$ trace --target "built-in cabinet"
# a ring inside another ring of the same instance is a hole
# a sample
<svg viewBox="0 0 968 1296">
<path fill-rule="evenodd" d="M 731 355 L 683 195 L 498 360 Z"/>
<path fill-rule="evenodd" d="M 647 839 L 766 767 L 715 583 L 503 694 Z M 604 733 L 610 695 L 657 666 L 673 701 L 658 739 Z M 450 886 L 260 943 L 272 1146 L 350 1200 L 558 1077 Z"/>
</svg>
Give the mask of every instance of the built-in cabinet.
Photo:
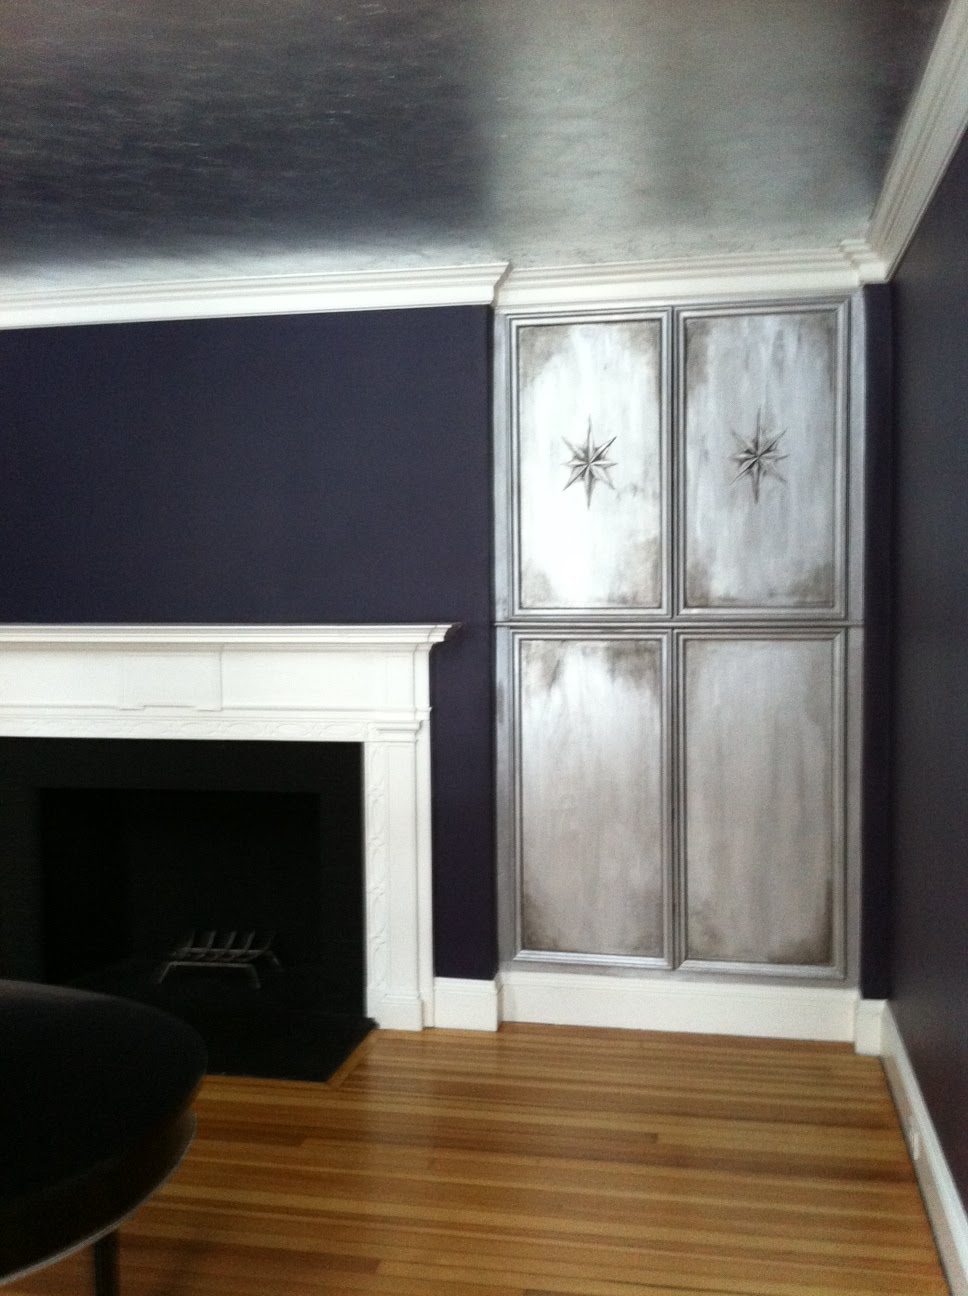
<svg viewBox="0 0 968 1296">
<path fill-rule="evenodd" d="M 851 415 L 851 334 L 861 326 L 856 303 L 811 300 L 579 315 L 506 315 L 498 320 L 497 554 L 503 935 L 504 957 L 520 961 L 796 977 L 842 977 L 849 971 L 848 902 L 853 866 L 851 798 L 856 802 L 855 717 L 848 682 L 856 682 L 861 635 L 859 495 L 850 488 L 860 466 L 862 430 Z"/>
</svg>

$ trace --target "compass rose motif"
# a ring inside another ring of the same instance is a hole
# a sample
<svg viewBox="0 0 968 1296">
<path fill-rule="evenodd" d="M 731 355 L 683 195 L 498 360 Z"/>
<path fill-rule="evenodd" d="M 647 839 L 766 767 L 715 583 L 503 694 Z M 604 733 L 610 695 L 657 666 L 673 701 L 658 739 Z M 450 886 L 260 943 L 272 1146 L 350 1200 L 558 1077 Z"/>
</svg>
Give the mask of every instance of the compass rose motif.
<svg viewBox="0 0 968 1296">
<path fill-rule="evenodd" d="M 773 435 L 763 429 L 762 410 L 757 413 L 756 432 L 752 439 L 743 440 L 735 432 L 731 433 L 739 449 L 729 457 L 740 469 L 733 478 L 731 484 L 746 478 L 751 482 L 754 502 L 758 502 L 762 480 L 766 477 L 772 477 L 781 482 L 786 482 L 776 464 L 790 456 L 778 452 L 778 446 L 786 431 Z"/>
<path fill-rule="evenodd" d="M 611 489 L 615 489 L 609 475 L 610 470 L 617 465 L 607 457 L 607 452 L 617 438 L 615 437 L 600 445 L 594 444 L 592 439 L 591 420 L 589 419 L 585 443 L 576 445 L 563 437 L 565 444 L 573 456 L 564 466 L 571 470 L 571 474 L 564 488 L 566 490 L 575 483 L 582 482 L 585 488 L 586 506 L 590 507 L 593 491 L 596 484 L 602 482 Z"/>
</svg>

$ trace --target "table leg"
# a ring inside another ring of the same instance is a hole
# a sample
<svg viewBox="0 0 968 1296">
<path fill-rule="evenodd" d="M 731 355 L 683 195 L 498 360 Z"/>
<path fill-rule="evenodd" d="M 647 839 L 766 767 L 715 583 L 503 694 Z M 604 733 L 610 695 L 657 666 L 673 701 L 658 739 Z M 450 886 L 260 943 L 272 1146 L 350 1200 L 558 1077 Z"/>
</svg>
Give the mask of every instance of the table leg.
<svg viewBox="0 0 968 1296">
<path fill-rule="evenodd" d="M 118 1267 L 119 1235 L 116 1229 L 93 1244 L 94 1287 L 95 1296 L 120 1296 Z"/>
</svg>

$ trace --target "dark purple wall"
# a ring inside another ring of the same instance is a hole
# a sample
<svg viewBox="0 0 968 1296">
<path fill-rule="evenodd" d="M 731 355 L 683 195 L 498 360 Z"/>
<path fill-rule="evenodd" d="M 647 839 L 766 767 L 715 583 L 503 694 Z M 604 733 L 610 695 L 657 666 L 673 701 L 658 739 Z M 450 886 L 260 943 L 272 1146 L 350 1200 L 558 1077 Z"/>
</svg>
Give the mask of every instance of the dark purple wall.
<svg viewBox="0 0 968 1296">
<path fill-rule="evenodd" d="M 861 988 L 865 997 L 884 1000 L 890 992 L 890 964 L 892 865 L 890 762 L 891 683 L 890 652 L 892 581 L 892 543 L 893 450 L 892 401 L 893 381 L 891 287 L 878 284 L 864 289 L 866 336 L 865 353 L 867 388 L 865 475 L 867 533 L 865 550 L 863 749 L 861 931 Z"/>
<path fill-rule="evenodd" d="M 436 971 L 440 976 L 491 977 L 496 965 L 493 845 L 491 500 L 489 310 L 461 308 L 116 325 L 0 332 L 0 622 L 163 622 L 320 623 L 461 621 L 462 634 L 433 653 Z"/>
<path fill-rule="evenodd" d="M 893 736 L 892 742 L 895 885 L 893 992 L 895 1014 L 961 1194 L 968 1201 L 968 739 L 968 143 L 963 143 L 896 275 L 894 301 L 895 403 L 895 538 Z"/>
</svg>

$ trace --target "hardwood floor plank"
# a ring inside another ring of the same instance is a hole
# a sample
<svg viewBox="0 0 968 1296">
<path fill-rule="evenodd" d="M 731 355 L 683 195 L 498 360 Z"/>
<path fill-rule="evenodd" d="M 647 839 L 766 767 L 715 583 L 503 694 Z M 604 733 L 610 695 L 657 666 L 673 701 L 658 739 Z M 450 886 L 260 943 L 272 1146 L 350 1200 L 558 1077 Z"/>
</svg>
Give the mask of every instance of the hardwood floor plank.
<svg viewBox="0 0 968 1296">
<path fill-rule="evenodd" d="M 947 1292 L 905 1147 L 878 1062 L 838 1045 L 513 1025 L 493 1035 L 461 1032 L 374 1033 L 328 1085 L 209 1077 L 198 1100 L 199 1130 L 194 1148 L 176 1177 L 126 1225 L 121 1239 L 124 1296 L 319 1296 L 336 1292 L 394 1296 L 940 1296 Z M 8 1289 L 15 1296 L 58 1296 L 83 1290 L 86 1257 L 73 1257 Z"/>
</svg>

